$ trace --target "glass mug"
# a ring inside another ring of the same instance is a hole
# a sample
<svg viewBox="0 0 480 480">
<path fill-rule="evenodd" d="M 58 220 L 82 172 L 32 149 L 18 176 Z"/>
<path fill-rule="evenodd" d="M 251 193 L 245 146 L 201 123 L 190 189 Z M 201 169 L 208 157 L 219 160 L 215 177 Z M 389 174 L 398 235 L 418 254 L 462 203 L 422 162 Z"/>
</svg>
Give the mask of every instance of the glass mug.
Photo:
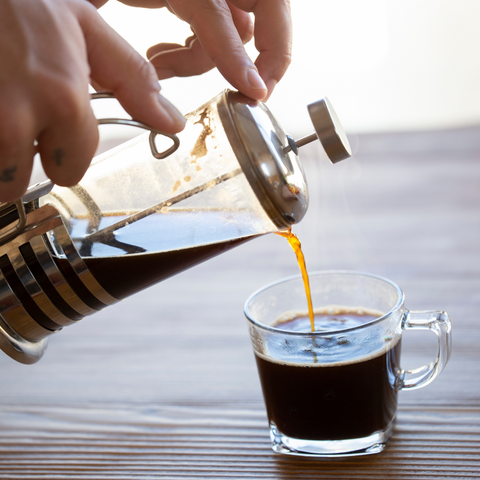
<svg viewBox="0 0 480 480">
<path fill-rule="evenodd" d="M 306 309 L 305 290 L 301 276 L 290 277 L 264 287 L 250 296 L 244 306 L 265 401 L 273 450 L 282 453 L 307 456 L 330 457 L 372 454 L 383 450 L 394 430 L 398 391 L 424 387 L 436 378 L 448 362 L 451 351 L 451 325 L 447 313 L 439 311 L 408 311 L 404 305 L 404 294 L 396 284 L 381 277 L 364 273 L 345 271 L 326 271 L 310 274 L 310 285 L 316 317 L 314 333 L 311 328 Z M 430 329 L 438 336 L 438 357 L 425 366 L 412 370 L 403 370 L 400 365 L 401 339 L 403 331 L 413 329 Z"/>
</svg>

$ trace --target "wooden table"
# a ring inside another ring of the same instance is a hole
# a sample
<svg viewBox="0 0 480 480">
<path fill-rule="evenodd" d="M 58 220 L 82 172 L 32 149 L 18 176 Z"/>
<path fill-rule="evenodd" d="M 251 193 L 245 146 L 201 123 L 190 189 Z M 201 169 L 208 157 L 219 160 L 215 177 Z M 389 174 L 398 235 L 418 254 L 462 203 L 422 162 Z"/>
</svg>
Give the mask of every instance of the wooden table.
<svg viewBox="0 0 480 480">
<path fill-rule="evenodd" d="M 362 270 L 386 276 L 404 288 L 409 309 L 443 309 L 450 313 L 453 324 L 453 357 L 443 374 L 432 385 L 417 391 L 401 392 L 397 429 L 387 449 L 379 455 L 338 461 L 315 461 L 273 454 L 270 447 L 263 401 L 243 313 L 243 302 L 252 291 L 278 278 L 298 273 L 294 256 L 285 240 L 272 234 L 262 237 L 137 295 L 53 336 L 45 357 L 35 366 L 23 366 L 0 354 L 0 479 L 194 479 L 393 478 L 480 478 L 480 127 L 455 131 L 407 134 L 354 136 L 355 157 L 336 166 L 329 165 L 317 145 L 305 147 L 301 154 L 310 185 L 311 205 L 306 219 L 293 230 L 301 237 L 310 271 L 325 269 Z M 404 368 L 426 363 L 435 352 L 436 342 L 432 333 L 416 334 L 404 335 Z"/>
</svg>

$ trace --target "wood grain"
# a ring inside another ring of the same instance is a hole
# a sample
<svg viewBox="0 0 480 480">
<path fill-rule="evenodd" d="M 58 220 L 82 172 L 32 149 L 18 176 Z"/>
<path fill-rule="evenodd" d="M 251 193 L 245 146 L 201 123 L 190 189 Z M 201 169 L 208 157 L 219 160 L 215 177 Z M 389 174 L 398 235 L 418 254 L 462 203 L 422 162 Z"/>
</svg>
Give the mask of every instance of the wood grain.
<svg viewBox="0 0 480 480">
<path fill-rule="evenodd" d="M 265 416 L 261 409 L 208 406 L 179 406 L 135 405 L 113 406 L 100 404 L 95 406 L 62 407 L 58 406 L 22 407 L 10 407 L 3 409 L 1 417 L 0 478 L 36 478 L 53 475 L 63 478 L 161 478 L 165 477 L 186 478 L 313 478 L 329 476 L 341 478 L 411 478 L 427 476 L 433 478 L 464 478 L 478 476 L 478 466 L 480 442 L 480 409 L 415 407 L 400 409 L 396 433 L 386 450 L 377 456 L 352 458 L 348 460 L 319 462 L 274 454 L 270 449 Z"/>
<path fill-rule="evenodd" d="M 248 295 L 264 284 L 299 272 L 287 241 L 273 235 L 264 236 L 130 298 L 53 336 L 45 357 L 35 366 L 23 366 L 0 354 L 0 479 L 230 479 L 239 478 L 272 479 L 317 478 L 354 479 L 480 478 L 480 127 L 450 131 L 373 135 L 352 138 L 357 152 L 353 158 L 335 166 L 329 165 L 317 145 L 304 147 L 301 153 L 311 192 L 310 207 L 305 220 L 293 229 L 302 241 L 309 270 L 345 269 L 366 271 L 386 276 L 403 287 L 408 309 L 444 309 L 452 316 L 454 349 L 451 361 L 441 376 L 425 389 L 401 393 L 397 429 L 386 450 L 378 455 L 338 461 L 314 461 L 275 454 L 270 450 L 265 411 L 243 313 L 243 304 Z M 404 335 L 403 364 L 409 368 L 428 362 L 435 351 L 435 337 L 428 334 Z"/>
</svg>

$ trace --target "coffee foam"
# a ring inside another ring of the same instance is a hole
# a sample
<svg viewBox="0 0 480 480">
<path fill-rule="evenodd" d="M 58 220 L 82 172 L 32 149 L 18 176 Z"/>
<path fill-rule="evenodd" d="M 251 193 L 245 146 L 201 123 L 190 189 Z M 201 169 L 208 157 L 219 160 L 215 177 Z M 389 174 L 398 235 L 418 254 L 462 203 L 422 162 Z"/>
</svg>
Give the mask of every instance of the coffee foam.
<svg viewBox="0 0 480 480">
<path fill-rule="evenodd" d="M 368 346 L 359 344 L 359 355 L 354 358 L 345 358 L 342 354 L 338 355 L 343 358 L 337 361 L 330 361 L 326 362 L 321 359 L 315 362 L 311 361 L 304 363 L 300 357 L 297 361 L 273 357 L 271 353 L 262 353 L 255 349 L 255 354 L 267 361 L 274 363 L 299 367 L 330 367 L 339 366 L 363 362 L 380 356 L 394 347 L 400 339 L 399 335 L 395 337 L 385 336 L 383 339 L 384 344 L 379 348 L 375 348 L 374 351 L 368 351 Z M 378 310 L 354 306 L 328 305 L 314 309 L 314 314 L 317 315 L 339 316 L 344 315 L 359 316 L 359 320 L 363 317 L 370 317 L 367 323 L 359 321 L 355 326 L 358 327 L 383 316 L 385 313 Z M 282 324 L 292 321 L 299 317 L 308 317 L 308 311 L 295 310 L 285 312 L 270 325 L 275 328 L 281 328 Z M 328 334 L 329 330 L 339 332 L 334 335 L 340 338 L 342 328 L 350 328 L 340 325 L 338 329 L 318 330 L 314 332 Z M 263 347 L 263 352 L 271 350 L 268 345 L 269 341 L 266 341 Z M 292 333 L 314 333 L 309 330 L 301 332 L 291 330 Z M 338 347 L 343 349 L 341 343 L 337 343 L 334 347 Z"/>
<path fill-rule="evenodd" d="M 292 366 L 302 368 L 323 368 L 344 366 L 368 361 L 384 354 L 395 347 L 401 338 L 400 336 L 395 339 L 393 338 L 386 343 L 382 349 L 378 350 L 373 353 L 351 359 L 342 360 L 338 361 L 324 362 L 320 360 L 316 362 L 303 362 L 299 361 L 297 362 L 275 358 L 270 355 L 258 352 L 257 350 L 254 350 L 255 355 L 267 361 L 281 365 Z"/>
<path fill-rule="evenodd" d="M 325 306 L 314 308 L 314 315 L 330 315 L 337 316 L 344 315 L 351 315 L 359 317 L 365 317 L 367 316 L 374 317 L 374 319 L 382 317 L 385 313 L 379 310 L 371 309 L 359 306 L 353 306 L 353 307 L 337 305 L 327 305 Z M 276 328 L 281 328 L 282 324 L 292 321 L 300 317 L 304 317 L 309 315 L 308 310 L 293 310 L 285 312 L 276 319 L 270 326 Z M 365 322 L 359 322 L 359 326 Z"/>
</svg>

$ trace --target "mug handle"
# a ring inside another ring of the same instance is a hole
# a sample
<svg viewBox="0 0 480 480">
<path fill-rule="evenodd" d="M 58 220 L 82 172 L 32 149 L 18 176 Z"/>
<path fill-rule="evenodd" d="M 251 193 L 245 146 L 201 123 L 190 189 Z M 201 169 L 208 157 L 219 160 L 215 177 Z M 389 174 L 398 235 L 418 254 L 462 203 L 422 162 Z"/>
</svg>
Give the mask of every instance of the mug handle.
<svg viewBox="0 0 480 480">
<path fill-rule="evenodd" d="M 402 324 L 402 330 L 409 330 L 413 329 L 422 330 L 431 330 L 438 336 L 438 351 L 437 358 L 433 361 L 417 369 L 400 371 L 399 386 L 398 390 L 415 389 L 421 388 L 432 382 L 444 369 L 450 357 L 452 348 L 451 331 L 451 324 L 450 319 L 447 313 L 442 311 L 410 311 L 406 310 Z"/>
</svg>

